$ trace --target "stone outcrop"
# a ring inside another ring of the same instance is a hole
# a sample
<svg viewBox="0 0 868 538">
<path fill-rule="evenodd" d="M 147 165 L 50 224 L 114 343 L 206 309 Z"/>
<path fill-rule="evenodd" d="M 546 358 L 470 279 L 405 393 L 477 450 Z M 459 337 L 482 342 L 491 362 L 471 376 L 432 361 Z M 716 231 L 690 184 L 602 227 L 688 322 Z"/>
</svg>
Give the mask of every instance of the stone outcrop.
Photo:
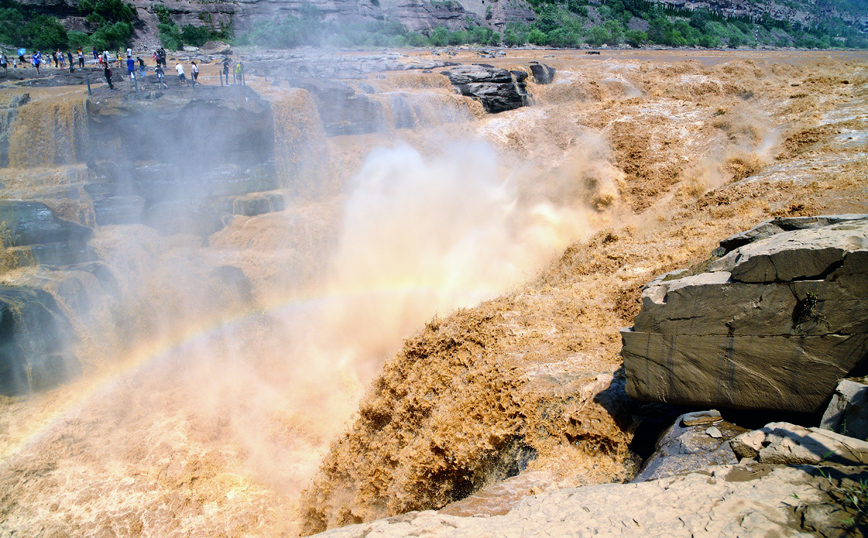
<svg viewBox="0 0 868 538">
<path fill-rule="evenodd" d="M 19 286 L 0 286 L 0 394 L 9 396 L 52 387 L 80 371 L 80 364 L 68 351 L 68 342 L 72 335 L 71 328 L 67 319 L 60 310 L 54 298 L 44 290 Z"/>
<path fill-rule="evenodd" d="M 430 511 L 409 513 L 394 517 L 332 530 L 315 536 L 323 538 L 376 538 L 416 536 L 453 538 L 487 536 L 509 538 L 527 536 L 622 536 L 629 537 L 760 536 L 813 537 L 820 529 L 826 537 L 863 536 L 862 530 L 846 521 L 856 513 L 848 509 L 836 498 L 829 481 L 822 477 L 815 466 L 793 467 L 755 464 L 715 466 L 699 472 L 635 484 L 610 484 L 552 491 L 526 497 L 508 514 L 489 517 L 459 517 Z M 867 475 L 858 468 L 846 467 L 823 472 L 851 488 Z"/>
<path fill-rule="evenodd" d="M 833 394 L 832 399 L 823 416 L 820 427 L 826 429 L 852 437 L 863 439 L 868 439 L 868 385 L 864 384 L 864 379 L 859 380 L 851 379 L 845 379 L 840 381 Z"/>
<path fill-rule="evenodd" d="M 92 237 L 92 230 L 85 226 L 58 218 L 50 208 L 43 203 L 23 201 L 0 201 L 0 241 L 4 250 L 5 265 L 14 267 L 38 264 L 54 266 L 63 266 L 87 261 L 93 258 L 87 250 L 87 241 Z"/>
<path fill-rule="evenodd" d="M 814 464 L 825 462 L 849 465 L 868 465 L 868 442 L 839 434 L 816 427 L 807 428 L 789 423 L 781 422 L 768 424 L 763 428 L 742 434 L 731 441 L 732 450 L 741 458 L 750 458 L 762 463 L 787 465 Z"/>
<path fill-rule="evenodd" d="M 530 105 L 531 99 L 526 90 L 526 73 L 519 71 L 511 71 L 484 64 L 455 66 L 444 72 L 458 92 L 481 102 L 487 113 L 495 113 Z"/>
<path fill-rule="evenodd" d="M 747 430 L 723 420 L 719 412 L 714 410 L 682 415 L 658 440 L 654 454 L 647 460 L 639 474 L 632 481 L 641 482 L 658 479 L 705 467 L 711 465 L 723 465 L 737 463 L 737 457 L 730 447 L 728 440 Z"/>
<path fill-rule="evenodd" d="M 554 79 L 556 70 L 554 68 L 547 65 L 536 62 L 532 62 L 529 66 L 535 82 L 538 84 L 550 84 Z"/>
<path fill-rule="evenodd" d="M 856 374 L 867 365 L 868 347 L 868 217 L 860 215 L 777 219 L 723 241 L 710 261 L 690 270 L 661 275 L 643 289 L 642 308 L 631 328 L 622 331 L 628 395 L 642 400 L 704 406 L 820 413 L 841 378 Z"/>
</svg>

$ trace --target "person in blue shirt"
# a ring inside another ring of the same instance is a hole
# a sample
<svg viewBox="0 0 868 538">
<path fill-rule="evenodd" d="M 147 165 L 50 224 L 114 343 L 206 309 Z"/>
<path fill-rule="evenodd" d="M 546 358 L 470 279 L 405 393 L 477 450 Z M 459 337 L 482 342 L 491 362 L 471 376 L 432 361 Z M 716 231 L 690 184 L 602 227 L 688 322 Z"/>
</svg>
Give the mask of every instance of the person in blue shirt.
<svg viewBox="0 0 868 538">
<path fill-rule="evenodd" d="M 37 75 L 39 74 L 39 70 L 42 59 L 41 53 L 40 51 L 36 51 L 32 56 L 32 60 L 33 64 L 36 69 Z"/>
<path fill-rule="evenodd" d="M 135 61 L 131 58 L 133 57 L 128 57 L 126 61 L 129 77 L 132 82 L 135 77 Z"/>
</svg>

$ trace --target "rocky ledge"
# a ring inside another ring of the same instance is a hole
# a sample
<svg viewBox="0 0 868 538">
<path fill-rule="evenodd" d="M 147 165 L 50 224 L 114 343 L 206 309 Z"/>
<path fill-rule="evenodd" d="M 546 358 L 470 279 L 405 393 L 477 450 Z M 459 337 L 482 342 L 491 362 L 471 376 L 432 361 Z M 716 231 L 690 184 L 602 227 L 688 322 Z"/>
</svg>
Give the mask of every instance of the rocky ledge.
<svg viewBox="0 0 868 538">
<path fill-rule="evenodd" d="M 642 308 L 631 328 L 622 331 L 628 395 L 641 400 L 709 407 L 782 411 L 815 414 L 823 411 L 841 378 L 859 375 L 868 363 L 868 215 L 776 219 L 724 240 L 708 261 L 688 270 L 661 275 L 643 289 Z"/>
</svg>

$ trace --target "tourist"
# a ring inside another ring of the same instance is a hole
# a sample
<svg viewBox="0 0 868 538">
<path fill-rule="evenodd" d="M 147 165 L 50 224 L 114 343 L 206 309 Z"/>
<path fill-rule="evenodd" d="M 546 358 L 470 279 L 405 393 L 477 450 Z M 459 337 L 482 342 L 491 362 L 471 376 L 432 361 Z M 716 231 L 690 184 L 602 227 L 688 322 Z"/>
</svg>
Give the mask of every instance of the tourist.
<svg viewBox="0 0 868 538">
<path fill-rule="evenodd" d="M 139 67 L 139 73 L 141 77 L 145 77 L 146 68 L 145 64 L 142 58 L 141 57 L 137 57 L 137 59 Z"/>
<path fill-rule="evenodd" d="M 70 73 L 74 73 L 75 69 L 75 62 L 74 64 L 73 56 L 71 50 L 67 50 L 67 58 L 69 62 L 69 69 Z"/>
<path fill-rule="evenodd" d="M 155 71 L 156 75 L 157 75 L 160 88 L 161 90 L 165 85 L 165 89 L 168 89 L 168 85 L 164 82 L 164 71 L 160 65 L 161 64 L 157 64 Z"/>
<path fill-rule="evenodd" d="M 184 86 L 186 86 L 186 79 L 183 65 L 180 62 L 176 64 L 175 69 L 177 71 L 178 75 L 179 85 Z"/>
<path fill-rule="evenodd" d="M 230 62 L 228 56 L 224 57 L 223 64 L 223 75 L 225 75 L 225 79 L 226 85 L 229 85 L 229 74 Z"/>
<path fill-rule="evenodd" d="M 56 69 L 57 68 L 59 67 L 58 53 L 61 52 L 58 50 L 60 49 L 56 50 L 54 54 L 51 55 L 51 58 L 53 61 Z M 50 67 L 50 63 L 49 61 L 49 65 Z"/>
<path fill-rule="evenodd" d="M 126 61 L 129 78 L 131 82 L 135 79 L 135 61 L 130 57 L 128 57 Z"/>
<path fill-rule="evenodd" d="M 92 47 L 92 53 L 94 61 L 98 61 L 98 53 L 95 47 Z"/>
<path fill-rule="evenodd" d="M 0 66 L 4 71 L 4 75 L 7 74 L 8 70 L 8 60 L 5 54 L 5 53 L 0 52 Z"/>
<path fill-rule="evenodd" d="M 22 68 L 26 67 L 26 64 L 25 59 L 23 54 L 18 56 L 18 62 L 15 67 L 20 64 L 22 67 Z"/>
<path fill-rule="evenodd" d="M 241 61 L 239 60 L 235 67 L 235 84 L 244 84 L 243 73 L 243 66 Z"/>
<path fill-rule="evenodd" d="M 106 62 L 104 65 L 104 75 L 107 82 L 109 86 L 110 91 L 114 91 L 114 87 L 111 79 L 112 77 L 112 72 L 110 68 L 108 63 Z"/>
<path fill-rule="evenodd" d="M 122 67 L 123 56 L 121 50 L 122 49 L 118 49 L 116 55 L 117 67 L 120 68 Z"/>
<path fill-rule="evenodd" d="M 195 61 L 191 61 L 191 83 L 193 87 L 196 85 L 198 77 L 199 71 L 199 69 Z"/>
<path fill-rule="evenodd" d="M 58 63 L 60 69 L 65 69 L 65 58 L 62 51 L 59 48 L 56 52 L 57 63 Z"/>
<path fill-rule="evenodd" d="M 79 68 L 82 69 L 84 68 L 84 55 L 83 51 L 81 47 L 78 47 L 77 52 L 77 53 Z M 94 52 L 95 54 L 95 49 Z"/>
<path fill-rule="evenodd" d="M 39 74 L 39 69 L 42 62 L 42 58 L 41 51 L 36 51 L 32 56 L 32 62 L 34 67 L 35 67 L 37 75 Z"/>
<path fill-rule="evenodd" d="M 131 48 L 128 47 L 126 50 L 127 56 L 127 58 L 131 58 L 132 56 L 132 52 Z"/>
</svg>

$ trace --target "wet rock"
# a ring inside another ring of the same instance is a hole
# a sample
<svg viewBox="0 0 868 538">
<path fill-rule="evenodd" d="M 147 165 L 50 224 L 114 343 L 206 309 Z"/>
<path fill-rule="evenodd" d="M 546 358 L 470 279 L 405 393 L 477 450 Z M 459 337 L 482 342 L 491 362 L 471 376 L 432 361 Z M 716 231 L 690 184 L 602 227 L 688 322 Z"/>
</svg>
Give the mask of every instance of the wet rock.
<svg viewBox="0 0 868 538">
<path fill-rule="evenodd" d="M 316 79 L 303 79 L 289 82 L 290 86 L 305 89 L 314 97 L 322 124 L 326 133 L 331 136 L 377 132 L 385 128 L 382 106 L 376 101 L 364 94 L 357 94 L 353 88 L 348 85 L 335 81 Z"/>
<path fill-rule="evenodd" d="M 225 291 L 227 290 L 232 294 L 236 296 L 236 300 L 242 303 L 249 303 L 252 299 L 252 284 L 240 268 L 233 266 L 221 266 L 214 268 L 211 272 L 212 276 L 216 277 L 221 283 Z"/>
<path fill-rule="evenodd" d="M 635 319 L 633 328 L 622 331 L 628 395 L 642 400 L 690 405 L 819 413 L 831 397 L 839 380 L 868 365 L 868 219 L 864 215 L 797 219 L 788 219 L 785 224 L 765 223 L 753 231 L 724 240 L 715 260 L 690 270 L 660 276 L 645 287 L 642 296 L 642 309 Z"/>
<path fill-rule="evenodd" d="M 116 195 L 114 186 L 108 183 L 87 184 L 83 187 L 91 198 L 96 224 L 100 226 L 119 224 L 133 224 L 142 222 L 144 214 L 146 202 L 143 197 L 136 195 Z"/>
<path fill-rule="evenodd" d="M 527 106 L 531 103 L 530 98 L 526 91 L 526 86 L 524 79 L 507 70 L 484 64 L 476 64 L 468 66 L 464 65 L 455 67 L 443 72 L 459 93 L 480 101 L 487 112 L 496 113 Z"/>
<path fill-rule="evenodd" d="M 285 208 L 285 199 L 282 193 L 278 192 L 272 192 L 270 193 L 257 193 L 233 199 L 231 213 L 234 215 L 241 215 L 250 217 L 274 212 L 281 211 Z"/>
<path fill-rule="evenodd" d="M 0 167 L 7 167 L 9 164 L 9 138 L 11 131 L 11 127 L 18 115 L 19 108 L 29 102 L 30 98 L 29 92 L 17 95 L 11 96 L 4 102 L 0 102 Z"/>
<path fill-rule="evenodd" d="M 769 423 L 763 428 L 742 434 L 731 441 L 732 450 L 741 458 L 751 458 L 763 463 L 787 465 L 814 464 L 825 462 L 853 465 L 868 465 L 868 442 L 815 427 L 808 428 L 784 422 Z"/>
<path fill-rule="evenodd" d="M 200 47 L 200 51 L 206 54 L 219 55 L 228 55 L 232 54 L 231 46 L 226 43 L 219 41 L 208 41 Z"/>
<path fill-rule="evenodd" d="M 53 211 L 43 203 L 20 201 L 0 201 L 0 239 L 8 254 L 17 259 L 17 265 L 27 265 L 38 264 L 59 266 L 82 262 L 92 259 L 87 247 L 87 242 L 94 234 L 90 228 L 56 217 Z"/>
<path fill-rule="evenodd" d="M 710 412 L 702 412 L 683 415 L 661 436 L 657 443 L 655 452 L 646 461 L 640 473 L 632 481 L 641 482 L 658 479 L 703 468 L 710 465 L 723 465 L 737 463 L 737 458 L 727 441 L 747 430 L 723 420 L 715 409 Z M 710 422 L 715 426 L 709 427 Z"/>
<path fill-rule="evenodd" d="M 868 387 L 863 380 L 856 380 L 844 379 L 839 382 L 831 401 L 823 416 L 820 427 L 826 429 L 849 436 L 861 439 L 868 439 Z"/>
<path fill-rule="evenodd" d="M 80 364 L 67 350 L 67 344 L 72 334 L 68 321 L 51 295 L 39 288 L 0 286 L 0 395 L 17 395 L 51 387 L 66 380 L 80 371 Z"/>
<path fill-rule="evenodd" d="M 550 84 L 554 79 L 555 73 L 555 69 L 547 65 L 534 62 L 529 64 L 529 66 L 535 82 L 538 84 Z"/>
</svg>

